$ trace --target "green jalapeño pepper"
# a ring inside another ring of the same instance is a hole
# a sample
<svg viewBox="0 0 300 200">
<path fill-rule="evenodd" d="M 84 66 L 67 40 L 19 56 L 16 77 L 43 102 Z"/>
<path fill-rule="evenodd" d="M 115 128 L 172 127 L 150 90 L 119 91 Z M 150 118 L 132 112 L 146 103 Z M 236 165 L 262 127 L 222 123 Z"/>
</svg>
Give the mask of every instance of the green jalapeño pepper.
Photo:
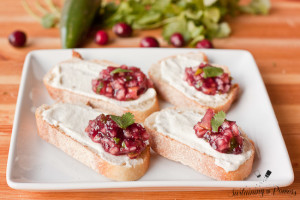
<svg viewBox="0 0 300 200">
<path fill-rule="evenodd" d="M 101 0 L 66 0 L 63 7 L 60 28 L 61 41 L 62 43 L 62 48 L 74 48 L 81 44 L 84 40 L 93 22 L 95 16 L 101 4 Z"/>
</svg>

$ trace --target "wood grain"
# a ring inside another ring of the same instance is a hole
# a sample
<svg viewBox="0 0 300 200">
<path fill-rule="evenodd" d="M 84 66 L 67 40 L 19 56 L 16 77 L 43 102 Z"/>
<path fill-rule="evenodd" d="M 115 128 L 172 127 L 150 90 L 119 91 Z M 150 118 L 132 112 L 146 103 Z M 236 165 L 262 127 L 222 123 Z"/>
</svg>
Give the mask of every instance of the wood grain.
<svg viewBox="0 0 300 200">
<path fill-rule="evenodd" d="M 271 14 L 266 16 L 254 16 L 244 15 L 237 18 L 229 18 L 233 33 L 229 38 L 213 40 L 215 48 L 234 49 L 245 49 L 250 51 L 254 56 L 258 65 L 275 111 L 293 165 L 295 176 L 294 184 L 284 189 L 291 189 L 300 192 L 300 112 L 300 2 L 289 0 L 273 0 Z M 54 49 L 61 48 L 58 29 L 44 29 L 24 11 L 19 0 L 0 0 L 0 104 L 0 199 L 114 199 L 122 197 L 129 199 L 243 199 L 243 197 L 232 197 L 232 191 L 198 192 L 193 191 L 189 192 L 126 192 L 110 193 L 106 192 L 98 193 L 86 193 L 82 192 L 70 193 L 47 193 L 18 191 L 8 188 L 5 177 L 7 159 L 15 108 L 24 58 L 29 51 L 37 49 Z M 104 47 L 138 47 L 141 37 L 151 35 L 158 38 L 163 47 L 169 46 L 161 37 L 161 30 L 150 30 L 148 31 L 136 31 L 134 37 L 126 39 L 118 39 L 110 32 L 112 42 Z M 29 39 L 26 48 L 15 48 L 9 45 L 7 38 L 10 33 L 18 28 L 25 31 Z M 278 194 L 274 196 L 265 194 L 264 199 L 295 199 L 300 197 L 283 194 Z M 99 47 L 90 40 L 84 47 Z M 259 196 L 251 196 L 251 199 L 262 198 Z"/>
</svg>

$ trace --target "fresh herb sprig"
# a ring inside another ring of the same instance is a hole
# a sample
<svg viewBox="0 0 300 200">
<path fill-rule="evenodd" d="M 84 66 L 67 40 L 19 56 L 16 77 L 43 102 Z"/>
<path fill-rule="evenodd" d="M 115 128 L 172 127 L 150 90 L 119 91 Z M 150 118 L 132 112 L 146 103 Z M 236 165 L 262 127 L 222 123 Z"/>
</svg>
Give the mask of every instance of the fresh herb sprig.
<svg viewBox="0 0 300 200">
<path fill-rule="evenodd" d="M 120 116 L 111 115 L 111 119 L 116 122 L 119 127 L 123 129 L 125 129 L 129 126 L 133 124 L 135 122 L 134 117 L 134 115 L 132 113 L 128 112 L 124 114 L 120 117 Z"/>
<path fill-rule="evenodd" d="M 118 73 L 125 72 L 132 72 L 132 70 L 125 69 L 119 68 L 116 69 L 110 72 L 111 75 Z"/>
<path fill-rule="evenodd" d="M 222 111 L 218 112 L 218 113 L 214 115 L 213 119 L 211 119 L 212 131 L 214 132 L 218 132 L 219 125 L 220 127 L 223 123 L 226 117 L 226 115 L 224 111 Z"/>
<path fill-rule="evenodd" d="M 204 76 L 204 78 L 215 77 L 222 75 L 224 72 L 222 68 L 215 67 L 209 66 L 203 68 L 204 74 L 203 78 Z"/>
<path fill-rule="evenodd" d="M 224 21 L 224 17 L 228 15 L 234 16 L 242 12 L 245 12 L 255 14 L 267 14 L 270 8 L 270 4 L 269 0 L 254 0 L 249 4 L 245 6 L 239 6 L 239 0 L 182 0 L 161 0 L 157 1 L 153 0 L 124 0 L 119 3 L 113 2 L 106 2 L 104 1 L 100 11 L 100 21 L 103 27 L 111 27 L 119 22 L 125 22 L 131 25 L 135 29 L 151 29 L 160 27 L 164 28 L 162 34 L 164 39 L 168 41 L 173 33 L 178 32 L 182 34 L 187 42 L 192 46 L 202 39 L 206 38 L 210 39 L 226 37 L 230 34 L 231 30 L 227 22 Z"/>
</svg>

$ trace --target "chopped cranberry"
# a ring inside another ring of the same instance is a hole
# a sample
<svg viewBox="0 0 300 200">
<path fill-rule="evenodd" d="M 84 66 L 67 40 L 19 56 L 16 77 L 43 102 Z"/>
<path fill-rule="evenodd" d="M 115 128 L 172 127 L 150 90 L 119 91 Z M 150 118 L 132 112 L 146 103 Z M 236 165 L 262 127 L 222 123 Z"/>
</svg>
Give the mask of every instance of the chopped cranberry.
<svg viewBox="0 0 300 200">
<path fill-rule="evenodd" d="M 203 92 L 205 94 L 210 95 L 214 95 L 218 93 L 221 94 L 227 93 L 230 90 L 231 86 L 231 78 L 228 73 L 223 73 L 222 75 L 214 77 L 210 77 L 204 78 L 204 68 L 209 66 L 212 67 L 208 64 L 201 63 L 196 69 L 189 67 L 185 69 L 185 79 L 189 85 L 193 86 L 196 90 Z"/>
<path fill-rule="evenodd" d="M 213 110 L 209 109 L 208 109 L 206 113 L 200 122 L 197 123 L 194 127 L 195 133 L 197 137 L 205 139 L 214 149 L 222 153 L 229 153 L 238 154 L 242 153 L 243 143 L 243 139 L 240 135 L 240 132 L 237 125 L 236 126 L 236 122 L 232 121 L 225 120 L 221 126 L 219 128 L 217 132 L 214 132 L 211 127 L 211 125 L 207 126 L 208 122 L 211 123 L 212 117 L 213 119 L 214 114 Z"/>
<path fill-rule="evenodd" d="M 138 157 L 147 146 L 146 142 L 149 138 L 149 134 L 148 134 L 143 126 L 137 123 L 132 124 L 125 129 L 120 128 L 115 121 L 112 120 L 110 115 L 101 114 L 95 119 L 89 121 L 89 125 L 86 127 L 85 131 L 94 142 L 101 144 L 105 151 L 113 155 L 119 156 L 120 155 L 128 155 L 132 159 Z"/>
<path fill-rule="evenodd" d="M 213 47 L 212 43 L 208 40 L 206 39 L 204 39 L 200 41 L 196 44 L 196 48 L 213 48 Z"/>
<path fill-rule="evenodd" d="M 120 67 L 114 67 L 110 66 L 106 69 L 102 70 L 99 75 L 99 78 L 92 80 L 92 88 L 95 93 L 119 100 L 120 101 L 125 101 L 138 99 L 140 95 L 141 95 L 147 91 L 147 89 L 153 87 L 152 83 L 140 69 L 135 67 L 128 67 L 123 65 Z"/>
</svg>

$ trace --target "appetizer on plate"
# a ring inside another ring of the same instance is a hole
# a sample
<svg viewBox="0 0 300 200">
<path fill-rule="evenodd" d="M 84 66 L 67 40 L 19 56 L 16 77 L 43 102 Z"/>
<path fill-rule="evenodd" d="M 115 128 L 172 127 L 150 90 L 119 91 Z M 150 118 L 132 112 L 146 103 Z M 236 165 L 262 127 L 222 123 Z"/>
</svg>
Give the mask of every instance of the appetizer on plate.
<svg viewBox="0 0 300 200">
<path fill-rule="evenodd" d="M 46 87 L 50 95 L 54 100 L 62 102 L 88 104 L 95 108 L 99 108 L 108 113 L 119 115 L 129 112 L 133 113 L 137 122 L 142 122 L 149 115 L 153 112 L 159 110 L 159 106 L 156 93 L 152 83 L 142 71 L 136 67 L 129 67 L 124 65 L 120 66 L 114 63 L 105 60 L 97 61 L 89 61 L 83 60 L 80 54 L 73 51 L 73 58 L 69 60 L 60 63 L 53 67 L 45 76 L 43 80 Z"/>
<path fill-rule="evenodd" d="M 176 161 L 188 166 L 205 175 L 218 180 L 242 180 L 250 175 L 254 158 L 255 150 L 253 142 L 240 129 L 234 121 L 225 120 L 225 113 L 221 111 L 217 113 L 210 109 L 206 110 L 204 109 L 197 111 L 179 108 L 169 108 L 153 113 L 146 119 L 144 124 L 147 131 L 150 135 L 150 143 L 153 150 L 162 156 L 174 161 Z"/>
<path fill-rule="evenodd" d="M 135 123 L 131 113 L 126 113 L 121 116 L 107 115 L 95 110 L 88 106 L 63 103 L 58 103 L 51 106 L 43 105 L 36 110 L 36 118 L 38 133 L 43 139 L 94 170 L 99 173 L 111 179 L 119 181 L 132 181 L 141 178 L 146 172 L 148 168 L 150 159 L 149 135 L 141 124 Z"/>
<path fill-rule="evenodd" d="M 232 84 L 232 78 L 230 77 L 230 73 L 227 67 L 215 64 L 210 64 L 205 54 L 199 52 L 197 53 L 191 53 L 181 54 L 165 58 L 161 60 L 157 63 L 152 65 L 149 71 L 149 75 L 160 95 L 167 101 L 177 106 L 197 108 L 210 108 L 216 111 L 221 111 L 219 110 L 227 111 L 230 107 L 232 103 L 237 97 L 239 89 L 238 84 Z"/>
</svg>

